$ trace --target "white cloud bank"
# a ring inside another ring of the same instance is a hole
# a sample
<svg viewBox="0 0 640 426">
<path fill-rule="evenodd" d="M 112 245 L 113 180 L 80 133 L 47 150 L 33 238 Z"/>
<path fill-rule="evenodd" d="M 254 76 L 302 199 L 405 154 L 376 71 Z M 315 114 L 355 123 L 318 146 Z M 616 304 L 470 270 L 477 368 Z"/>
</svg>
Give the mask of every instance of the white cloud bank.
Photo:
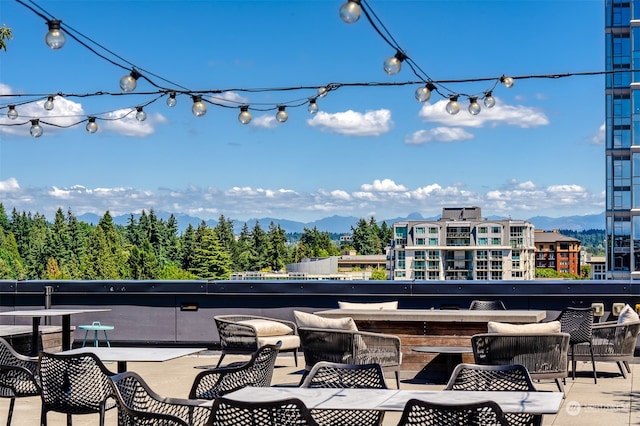
<svg viewBox="0 0 640 426">
<path fill-rule="evenodd" d="M 113 215 L 129 214 L 151 209 L 179 214 L 187 214 L 207 219 L 219 218 L 220 213 L 235 220 L 247 220 L 258 217 L 273 217 L 303 221 L 311 221 L 331 215 L 366 217 L 373 215 L 380 220 L 406 215 L 416 211 L 426 216 L 439 215 L 443 207 L 480 206 L 485 215 L 501 215 L 521 219 L 539 215 L 554 216 L 601 213 L 604 209 L 604 192 L 594 193 L 579 185 L 568 183 L 543 186 L 530 181 L 520 182 L 514 180 L 484 192 L 471 191 L 461 184 L 444 185 L 435 182 L 412 188 L 387 178 L 377 179 L 370 183 L 364 183 L 356 190 L 335 189 L 327 190 L 322 188 L 312 192 L 302 192 L 284 188 L 233 187 L 225 190 L 211 187 L 163 188 L 144 190 L 129 187 L 93 188 L 77 185 L 64 188 L 54 186 L 46 187 L 22 187 L 14 177 L 0 182 L 0 199 L 8 214 L 13 210 L 44 214 L 50 221 L 59 207 L 66 212 L 69 208 L 76 215 L 87 213 L 103 214 L 108 210 Z"/>
<path fill-rule="evenodd" d="M 322 131 L 331 132 L 351 136 L 378 136 L 389 132 L 393 127 L 393 123 L 390 110 L 386 109 L 379 109 L 381 110 L 369 111 L 362 113 L 351 110 L 331 114 L 326 112 L 320 111 L 311 119 L 307 119 L 307 124 Z"/>
</svg>

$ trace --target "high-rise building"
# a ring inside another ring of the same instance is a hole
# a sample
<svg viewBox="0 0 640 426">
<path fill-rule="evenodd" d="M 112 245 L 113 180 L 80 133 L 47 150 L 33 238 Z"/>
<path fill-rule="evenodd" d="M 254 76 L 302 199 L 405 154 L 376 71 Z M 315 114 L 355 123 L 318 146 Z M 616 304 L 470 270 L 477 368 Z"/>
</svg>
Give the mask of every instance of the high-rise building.
<svg viewBox="0 0 640 426">
<path fill-rule="evenodd" d="M 436 221 L 402 221 L 393 224 L 393 241 L 387 252 L 387 268 L 388 279 L 399 280 L 498 280 L 512 279 L 531 280 L 535 279 L 535 260 L 534 227 L 530 222 L 510 219 L 492 220 L 482 218 L 480 207 L 444 208 L 440 219 Z"/>
<path fill-rule="evenodd" d="M 640 0 L 605 0 L 605 16 L 606 82 L 605 87 L 606 103 L 606 213 L 607 251 L 606 255 L 607 279 L 640 279 L 640 73 L 631 70 L 640 70 Z"/>
</svg>

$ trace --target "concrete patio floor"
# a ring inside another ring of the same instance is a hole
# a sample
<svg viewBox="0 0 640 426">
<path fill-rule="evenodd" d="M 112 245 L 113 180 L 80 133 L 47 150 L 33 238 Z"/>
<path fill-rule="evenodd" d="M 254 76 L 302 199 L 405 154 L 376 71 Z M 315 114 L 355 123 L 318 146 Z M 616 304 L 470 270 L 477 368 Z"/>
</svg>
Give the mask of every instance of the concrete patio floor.
<svg viewBox="0 0 640 426">
<path fill-rule="evenodd" d="M 578 362 L 576 381 L 568 378 L 565 385 L 566 399 L 557 415 L 544 415 L 543 424 L 565 426 L 605 425 L 609 426 L 628 425 L 640 425 L 640 364 L 631 363 L 632 373 L 625 380 L 619 373 L 616 364 L 602 362 L 597 364 L 598 372 L 598 383 L 594 384 L 589 363 Z M 206 352 L 201 354 L 161 363 L 129 363 L 128 369 L 140 374 L 155 392 L 163 396 L 187 397 L 193 380 L 203 366 L 215 366 L 219 356 L 217 352 Z M 299 356 L 299 367 L 295 367 L 292 353 L 284 353 L 278 356 L 272 384 L 298 385 L 304 364 L 303 356 Z M 38 425 L 40 413 L 40 398 L 17 398 L 12 424 L 18 426 Z M 406 376 L 400 386 L 404 389 L 442 389 L 444 385 L 420 384 Z M 98 415 L 74 415 L 73 422 L 74 426 L 98 425 Z M 58 413 L 48 413 L 48 424 L 52 426 L 66 425 L 66 416 Z M 551 391 L 558 391 L 554 381 L 535 382 L 538 390 Z M 0 423 L 4 423 L 10 400 L 0 398 Z M 400 413 L 386 413 L 383 425 L 395 425 L 400 417 Z M 117 425 L 117 420 L 115 410 L 109 410 L 105 425 Z M 249 357 L 227 356 L 224 363 L 245 360 Z M 389 376 L 387 380 L 388 387 L 395 388 L 394 377 Z M 115 363 L 110 363 L 106 366 L 114 371 L 116 367 Z"/>
</svg>

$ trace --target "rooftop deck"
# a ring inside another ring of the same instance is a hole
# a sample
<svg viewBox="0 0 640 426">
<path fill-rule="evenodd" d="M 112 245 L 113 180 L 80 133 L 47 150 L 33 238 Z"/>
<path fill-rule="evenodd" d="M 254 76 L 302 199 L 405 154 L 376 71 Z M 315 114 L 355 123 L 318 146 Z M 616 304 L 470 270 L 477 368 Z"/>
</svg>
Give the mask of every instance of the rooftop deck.
<svg viewBox="0 0 640 426">
<path fill-rule="evenodd" d="M 559 413 L 554 416 L 548 415 L 544 416 L 543 425 L 578 426 L 593 425 L 640 425 L 640 363 L 631 363 L 632 372 L 626 380 L 620 376 L 614 363 L 597 363 L 598 375 L 598 385 L 594 384 L 590 369 L 590 364 L 578 363 L 578 373 L 575 381 L 568 377 L 565 388 L 566 398 Z M 164 396 L 187 397 L 194 376 L 201 370 L 197 367 L 216 365 L 219 355 L 216 351 L 208 351 L 198 355 L 185 357 L 161 363 L 129 363 L 128 369 L 138 372 L 156 392 Z M 294 366 L 293 354 L 284 353 L 278 356 L 272 384 L 296 386 L 300 381 L 302 370 Z M 39 425 L 40 405 L 39 398 L 20 398 L 16 403 L 13 420 L 13 425 Z M 417 383 L 410 379 L 404 379 L 401 384 L 402 389 L 442 389 L 444 385 L 428 385 Z M 99 419 L 97 415 L 75 415 L 73 421 L 75 426 L 96 425 Z M 50 426 L 61 426 L 66 424 L 65 415 L 51 412 L 48 417 Z M 536 382 L 537 389 L 545 391 L 557 391 L 556 385 L 551 381 Z M 384 425 L 395 425 L 400 418 L 400 413 L 386 413 Z M 106 425 L 117 425 L 116 411 L 110 410 L 107 414 Z M 4 416 L 8 406 L 8 399 L 0 399 L 0 412 Z M 231 362 L 249 359 L 247 357 L 227 356 L 224 362 Z M 111 370 L 116 370 L 116 364 L 106 364 Z M 388 385 L 394 387 L 394 381 L 389 376 Z M 299 365 L 304 365 L 303 357 L 299 357 Z M 6 421 L 1 417 L 0 422 Z"/>
</svg>

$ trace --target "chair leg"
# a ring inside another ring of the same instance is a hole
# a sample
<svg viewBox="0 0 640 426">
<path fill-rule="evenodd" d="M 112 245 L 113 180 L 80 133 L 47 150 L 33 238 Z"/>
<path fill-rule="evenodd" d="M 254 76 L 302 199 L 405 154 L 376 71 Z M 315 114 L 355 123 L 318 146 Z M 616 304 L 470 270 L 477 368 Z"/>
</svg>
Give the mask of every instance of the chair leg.
<svg viewBox="0 0 640 426">
<path fill-rule="evenodd" d="M 294 358 L 295 366 L 298 367 L 298 349 L 294 349 Z"/>
<path fill-rule="evenodd" d="M 627 371 L 624 361 L 617 361 L 617 364 L 620 371 L 624 379 L 628 378 L 627 377 Z"/>
<path fill-rule="evenodd" d="M 631 373 L 631 368 L 630 370 L 629 362 L 625 360 L 626 361 L 623 361 L 624 364 L 626 368 L 627 372 L 627 373 Z"/>
<path fill-rule="evenodd" d="M 216 366 L 216 368 L 218 368 L 222 362 L 222 361 L 225 356 L 225 355 L 226 354 L 222 353 Z"/>
<path fill-rule="evenodd" d="M 574 349 L 572 345 L 571 364 L 572 362 L 572 380 L 575 380 L 576 366 L 576 362 L 574 356 Z"/>
<path fill-rule="evenodd" d="M 593 372 L 594 379 L 594 383 L 597 384 L 597 374 L 594 357 L 593 348 L 591 343 L 589 343 L 589 345 L 591 357 Z"/>
<path fill-rule="evenodd" d="M 563 393 L 563 399 L 564 397 L 564 391 L 565 393 L 563 382 L 564 381 L 559 378 L 555 378 L 555 381 L 557 386 L 559 390 L 559 391 Z"/>
<path fill-rule="evenodd" d="M 14 408 L 15 402 L 15 397 L 13 397 L 10 399 L 9 410 L 7 420 L 7 426 L 10 426 L 11 424 L 12 416 Z"/>
<path fill-rule="evenodd" d="M 66 416 L 67 422 L 67 426 L 72 426 L 72 416 L 71 414 L 67 414 Z"/>
<path fill-rule="evenodd" d="M 400 389 L 400 384 L 399 371 L 396 370 L 395 373 L 396 382 L 397 386 L 397 389 Z"/>
<path fill-rule="evenodd" d="M 42 406 L 41 409 L 41 416 L 40 425 L 43 426 L 47 426 L 47 419 L 46 412 L 44 408 L 44 406 Z"/>
</svg>

